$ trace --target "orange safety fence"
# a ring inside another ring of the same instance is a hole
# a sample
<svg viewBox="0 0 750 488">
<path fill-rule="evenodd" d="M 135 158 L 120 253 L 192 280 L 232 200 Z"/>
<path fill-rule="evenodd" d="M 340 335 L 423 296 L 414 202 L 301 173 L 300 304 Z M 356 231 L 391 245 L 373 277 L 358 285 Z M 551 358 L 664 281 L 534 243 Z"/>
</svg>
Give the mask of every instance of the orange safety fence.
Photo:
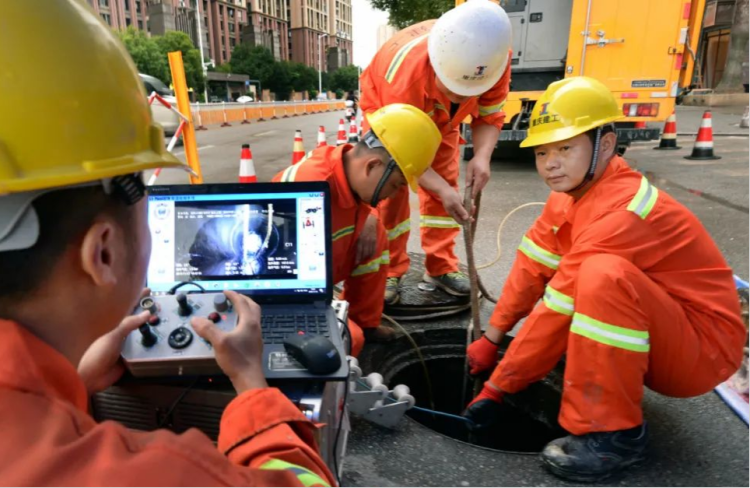
<svg viewBox="0 0 750 488">
<path fill-rule="evenodd" d="M 226 120 L 230 123 L 246 120 L 252 121 L 267 120 L 274 118 L 287 118 L 291 116 L 295 116 L 339 110 L 343 110 L 345 106 L 343 101 L 333 101 L 331 102 L 304 102 L 245 104 L 234 103 L 192 104 L 193 117 L 196 118 L 199 111 L 202 124 L 207 125 L 222 124 L 224 120 L 224 113 L 226 113 Z"/>
</svg>

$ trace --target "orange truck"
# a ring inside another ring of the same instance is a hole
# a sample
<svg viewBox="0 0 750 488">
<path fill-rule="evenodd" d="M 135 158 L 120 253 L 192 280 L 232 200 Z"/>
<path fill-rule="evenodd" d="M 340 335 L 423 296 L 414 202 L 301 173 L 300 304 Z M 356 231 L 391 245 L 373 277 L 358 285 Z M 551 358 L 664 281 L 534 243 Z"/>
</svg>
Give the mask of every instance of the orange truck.
<svg viewBox="0 0 750 488">
<path fill-rule="evenodd" d="M 499 0 L 506 11 L 513 27 L 513 47 L 511 91 L 505 104 L 506 124 L 497 143 L 504 148 L 516 146 L 526 135 L 530 113 L 536 101 L 549 84 L 566 77 L 583 75 L 593 77 L 604 83 L 616 97 L 626 119 L 617 125 L 618 142 L 622 152 L 632 141 L 659 139 L 659 128 L 635 128 L 635 122 L 663 121 L 673 112 L 677 98 L 690 91 L 696 49 L 698 43 L 706 0 Z M 473 154 L 470 130 L 465 123 L 464 137 L 467 141 L 465 158 Z M 457 6 L 466 0 L 456 0 Z"/>
</svg>

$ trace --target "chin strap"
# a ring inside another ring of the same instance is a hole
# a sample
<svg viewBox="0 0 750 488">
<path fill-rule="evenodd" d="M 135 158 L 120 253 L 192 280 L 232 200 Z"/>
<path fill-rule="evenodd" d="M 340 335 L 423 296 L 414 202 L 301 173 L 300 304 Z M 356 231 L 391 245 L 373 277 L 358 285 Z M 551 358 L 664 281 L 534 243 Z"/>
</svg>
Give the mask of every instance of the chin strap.
<svg viewBox="0 0 750 488">
<path fill-rule="evenodd" d="M 393 158 L 389 155 L 390 158 L 387 164 L 384 172 L 374 191 L 370 204 L 372 207 L 376 207 L 380 201 L 380 194 L 388 179 L 396 168 L 397 164 Z M 362 142 L 370 148 L 381 148 L 385 149 L 385 147 L 372 130 L 369 130 L 362 139 Z"/>
<path fill-rule="evenodd" d="M 589 168 L 584 178 L 580 184 L 568 192 L 573 192 L 578 190 L 585 186 L 589 182 L 593 179 L 597 166 L 599 149 L 601 141 L 602 131 L 603 127 L 601 126 L 596 129 L 596 132 L 593 145 L 593 150 L 592 157 Z"/>
</svg>

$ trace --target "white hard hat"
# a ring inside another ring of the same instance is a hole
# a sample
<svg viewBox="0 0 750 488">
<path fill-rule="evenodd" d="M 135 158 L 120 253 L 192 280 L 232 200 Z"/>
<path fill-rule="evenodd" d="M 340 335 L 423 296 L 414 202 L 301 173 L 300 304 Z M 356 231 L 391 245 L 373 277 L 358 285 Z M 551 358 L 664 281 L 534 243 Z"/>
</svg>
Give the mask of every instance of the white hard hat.
<svg viewBox="0 0 750 488">
<path fill-rule="evenodd" d="M 437 20 L 429 35 L 428 42 L 428 53 L 433 68 L 440 81 L 452 92 L 461 96 L 478 96 L 492 88 L 502 76 L 507 66 L 512 40 L 511 23 L 503 8 L 489 0 L 470 0 L 447 12 Z"/>
</svg>

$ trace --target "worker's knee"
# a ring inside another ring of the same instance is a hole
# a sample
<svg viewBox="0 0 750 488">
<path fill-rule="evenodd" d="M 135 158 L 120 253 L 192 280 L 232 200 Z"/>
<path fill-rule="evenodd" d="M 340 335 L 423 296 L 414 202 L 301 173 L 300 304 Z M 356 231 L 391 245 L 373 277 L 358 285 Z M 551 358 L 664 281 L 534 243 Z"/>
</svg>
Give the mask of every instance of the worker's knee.
<svg viewBox="0 0 750 488">
<path fill-rule="evenodd" d="M 351 345 L 351 356 L 357 357 L 361 351 L 364 346 L 365 341 L 364 334 L 360 326 L 353 321 L 352 320 L 348 320 L 349 337 Z"/>
<path fill-rule="evenodd" d="M 599 294 L 604 290 L 611 290 L 613 286 L 622 281 L 626 274 L 634 268 L 634 265 L 623 257 L 611 254 L 598 254 L 586 258 L 582 263 L 579 272 L 576 287 L 576 291 L 578 295 Z"/>
</svg>

